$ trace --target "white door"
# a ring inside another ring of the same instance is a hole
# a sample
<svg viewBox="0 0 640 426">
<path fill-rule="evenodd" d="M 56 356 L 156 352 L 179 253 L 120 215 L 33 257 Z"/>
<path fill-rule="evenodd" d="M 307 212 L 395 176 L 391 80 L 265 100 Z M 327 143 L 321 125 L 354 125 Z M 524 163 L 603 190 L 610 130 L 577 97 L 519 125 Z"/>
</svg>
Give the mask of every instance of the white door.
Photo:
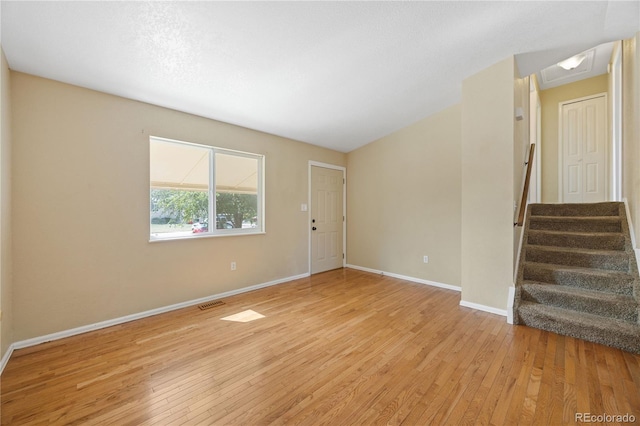
<svg viewBox="0 0 640 426">
<path fill-rule="evenodd" d="M 343 267 L 343 224 L 344 220 L 343 209 L 344 176 L 342 170 L 311 166 L 311 273 L 317 273 Z"/>
<path fill-rule="evenodd" d="M 606 101 L 604 95 L 584 100 L 563 104 L 561 108 L 561 137 L 562 161 L 561 166 L 562 202 L 569 203 L 589 203 L 606 201 L 608 189 L 607 164 L 607 152 Z"/>
</svg>

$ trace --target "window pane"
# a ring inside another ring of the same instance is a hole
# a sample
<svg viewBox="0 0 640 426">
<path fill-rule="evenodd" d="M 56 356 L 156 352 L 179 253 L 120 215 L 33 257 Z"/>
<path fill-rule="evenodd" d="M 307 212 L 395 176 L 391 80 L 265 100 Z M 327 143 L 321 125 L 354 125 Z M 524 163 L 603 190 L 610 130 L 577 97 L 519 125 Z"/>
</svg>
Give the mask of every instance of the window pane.
<svg viewBox="0 0 640 426">
<path fill-rule="evenodd" d="M 209 197 L 208 192 L 171 189 L 151 189 L 151 235 L 157 237 L 178 237 L 189 236 L 195 233 L 200 233 L 208 231 L 208 211 Z"/>
<path fill-rule="evenodd" d="M 216 229 L 253 228 L 258 227 L 258 213 L 259 209 L 258 202 L 259 163 L 257 158 L 231 154 L 215 153 L 216 210 Z"/>
<path fill-rule="evenodd" d="M 151 187 L 150 198 L 151 232 L 152 237 L 160 238 L 183 237 L 208 231 L 210 152 L 209 148 L 152 139 L 150 145 L 150 181 Z"/>
<path fill-rule="evenodd" d="M 254 154 L 226 150 L 214 147 L 150 137 L 150 227 L 151 239 L 180 238 L 210 235 L 259 233 L 264 232 L 263 213 L 263 156 Z"/>
</svg>

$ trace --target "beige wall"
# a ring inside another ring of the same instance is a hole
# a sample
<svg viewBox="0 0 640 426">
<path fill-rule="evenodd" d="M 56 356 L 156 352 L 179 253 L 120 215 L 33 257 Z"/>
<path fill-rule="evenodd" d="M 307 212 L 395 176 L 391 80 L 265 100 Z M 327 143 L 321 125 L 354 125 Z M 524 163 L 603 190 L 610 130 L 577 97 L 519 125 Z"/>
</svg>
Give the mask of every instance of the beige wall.
<svg viewBox="0 0 640 426">
<path fill-rule="evenodd" d="M 508 289 L 513 283 L 514 244 L 513 209 L 515 189 L 514 184 L 514 78 L 516 74 L 514 58 L 510 57 L 464 80 L 462 86 L 462 232 L 461 261 L 462 301 L 504 310 L 507 306 Z"/>
<path fill-rule="evenodd" d="M 623 198 L 627 199 L 631 215 L 631 219 L 634 229 L 637 249 L 640 242 L 640 31 L 634 38 L 623 41 L 622 51 L 623 77 L 622 82 L 623 98 L 623 128 L 622 132 L 623 148 L 623 175 L 622 188 Z"/>
<path fill-rule="evenodd" d="M 550 89 L 544 90 L 540 92 L 542 115 L 542 137 L 541 142 L 542 148 L 542 203 L 555 203 L 559 202 L 558 193 L 558 145 L 559 103 L 600 93 L 606 93 L 608 89 L 608 74 L 598 76 Z"/>
<path fill-rule="evenodd" d="M 460 140 L 461 110 L 458 104 L 348 154 L 348 217 L 347 262 L 351 264 L 456 286 L 460 286 L 460 197 L 461 187 Z M 429 264 L 423 263 L 423 255 L 429 255 Z"/>
<path fill-rule="evenodd" d="M 12 314 L 12 249 L 11 210 L 12 206 L 11 199 L 11 132 L 10 73 L 4 53 L 0 46 L 0 169 L 0 307 L 2 314 L 0 321 L 0 358 L 4 355 L 13 341 Z"/>
<path fill-rule="evenodd" d="M 346 165 L 345 154 L 199 117 L 19 73 L 11 73 L 13 130 L 14 320 L 15 340 L 22 340 L 164 306 L 301 274 L 308 273 L 308 216 L 299 208 L 307 199 L 308 160 Z M 266 158 L 266 235 L 223 237 L 149 243 L 149 135 L 153 135 L 263 154 Z M 237 261 L 237 271 L 230 271 L 230 261 Z"/>
</svg>

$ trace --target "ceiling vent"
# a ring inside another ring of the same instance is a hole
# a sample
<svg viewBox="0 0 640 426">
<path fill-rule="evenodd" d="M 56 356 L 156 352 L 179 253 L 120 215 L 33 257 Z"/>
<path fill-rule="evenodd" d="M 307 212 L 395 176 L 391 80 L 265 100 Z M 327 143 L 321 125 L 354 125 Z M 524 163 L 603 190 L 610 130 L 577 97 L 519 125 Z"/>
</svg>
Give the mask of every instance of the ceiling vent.
<svg viewBox="0 0 640 426">
<path fill-rule="evenodd" d="M 562 80 L 575 78 L 581 74 L 592 72 L 594 61 L 595 49 L 591 49 L 582 53 L 585 57 L 579 65 L 572 69 L 567 70 L 557 64 L 551 66 L 546 68 L 541 71 L 542 80 L 543 84 L 551 84 Z"/>
</svg>

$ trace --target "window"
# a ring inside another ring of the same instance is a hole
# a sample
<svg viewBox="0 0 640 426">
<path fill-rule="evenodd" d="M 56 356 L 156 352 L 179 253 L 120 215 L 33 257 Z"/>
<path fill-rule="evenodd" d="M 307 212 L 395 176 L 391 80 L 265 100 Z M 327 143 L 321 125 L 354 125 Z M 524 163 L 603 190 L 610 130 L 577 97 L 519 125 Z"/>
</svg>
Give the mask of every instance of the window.
<svg viewBox="0 0 640 426">
<path fill-rule="evenodd" d="M 150 239 L 157 240 L 218 235 L 264 233 L 263 208 L 264 204 L 263 177 L 264 156 L 255 154 L 234 151 L 207 146 L 151 137 L 150 142 Z"/>
</svg>

